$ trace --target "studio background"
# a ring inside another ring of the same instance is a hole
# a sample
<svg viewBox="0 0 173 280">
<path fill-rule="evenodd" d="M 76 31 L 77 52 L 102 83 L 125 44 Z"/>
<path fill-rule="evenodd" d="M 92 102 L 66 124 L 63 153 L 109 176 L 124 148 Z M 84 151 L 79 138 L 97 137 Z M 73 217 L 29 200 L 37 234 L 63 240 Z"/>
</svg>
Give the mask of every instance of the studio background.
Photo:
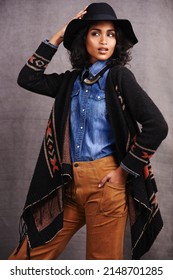
<svg viewBox="0 0 173 280">
<path fill-rule="evenodd" d="M 67 22 L 80 10 L 93 1 L 69 0 L 1 0 L 0 5 L 0 130 L 0 259 L 6 259 L 18 243 L 19 237 L 18 229 L 19 220 L 33 173 L 51 108 L 53 103 L 53 99 L 32 93 L 19 87 L 16 81 L 19 72 L 27 60 L 35 51 L 42 40 L 50 38 L 63 24 Z M 164 227 L 149 253 L 145 255 L 142 259 L 167 260 L 173 259 L 173 226 L 172 222 L 173 208 L 173 124 L 173 57 L 172 53 L 173 39 L 173 0 L 107 0 L 117 13 L 118 18 L 128 18 L 132 23 L 139 42 L 134 48 L 132 54 L 131 70 L 135 75 L 139 83 L 147 92 L 162 112 L 169 125 L 169 135 L 161 145 L 151 161 L 159 190 L 158 197 L 160 207 L 164 221 Z M 71 240 L 60 259 L 85 259 L 85 228 L 83 228 Z M 67 51 L 61 46 L 47 69 L 47 73 L 64 71 L 70 68 Z M 130 235 L 128 226 L 125 241 L 125 259 L 130 259 Z"/>
</svg>

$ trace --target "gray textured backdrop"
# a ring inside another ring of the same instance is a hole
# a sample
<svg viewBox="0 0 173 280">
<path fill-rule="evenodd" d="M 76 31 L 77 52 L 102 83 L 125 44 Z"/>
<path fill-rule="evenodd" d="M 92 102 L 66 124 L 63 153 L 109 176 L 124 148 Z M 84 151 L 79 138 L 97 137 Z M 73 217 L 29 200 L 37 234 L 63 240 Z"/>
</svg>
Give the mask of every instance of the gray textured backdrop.
<svg viewBox="0 0 173 280">
<path fill-rule="evenodd" d="M 19 219 L 39 151 L 50 110 L 53 103 L 52 99 L 31 93 L 19 87 L 16 82 L 17 76 L 21 68 L 43 39 L 48 38 L 77 12 L 92 1 L 70 0 L 0 0 L 0 97 L 0 259 L 5 259 L 18 243 L 18 225 Z M 172 53 L 173 39 L 173 0 L 114 0 L 108 1 L 115 9 L 119 18 L 127 18 L 131 20 L 139 41 L 133 51 L 133 59 L 131 63 L 131 68 L 140 84 L 148 93 L 161 110 L 169 124 L 169 134 L 167 138 L 162 144 L 153 158 L 152 162 L 159 189 L 158 197 L 164 221 L 164 228 L 160 234 L 150 252 L 145 255 L 144 259 L 173 259 L 173 225 L 172 221 L 173 207 L 173 152 L 172 145 L 173 133 L 172 129 L 173 117 L 173 96 L 172 92 L 173 84 L 173 57 Z M 60 259 L 85 259 L 85 229 L 82 229 L 71 241 Z M 61 46 L 46 72 L 61 72 L 70 67 L 66 50 Z M 125 243 L 125 258 L 130 259 L 130 238 L 128 228 Z"/>
</svg>

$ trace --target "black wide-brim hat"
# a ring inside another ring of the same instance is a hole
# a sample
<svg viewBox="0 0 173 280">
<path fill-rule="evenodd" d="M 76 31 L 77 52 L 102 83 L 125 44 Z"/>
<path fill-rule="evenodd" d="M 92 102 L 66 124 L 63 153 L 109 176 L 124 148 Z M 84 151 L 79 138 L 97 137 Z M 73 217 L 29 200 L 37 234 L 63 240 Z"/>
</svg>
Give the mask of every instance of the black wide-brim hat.
<svg viewBox="0 0 173 280">
<path fill-rule="evenodd" d="M 109 4 L 103 2 L 101 3 L 93 3 L 88 6 L 86 10 L 87 12 L 83 17 L 82 19 L 75 19 L 70 22 L 67 26 L 66 30 L 65 31 L 63 44 L 66 49 L 71 50 L 71 46 L 78 32 L 84 28 L 95 22 L 100 21 L 112 21 L 115 25 L 116 26 L 120 27 L 123 32 L 124 36 L 134 45 L 138 42 L 132 26 L 129 20 L 125 19 L 118 19 L 113 9 Z"/>
</svg>

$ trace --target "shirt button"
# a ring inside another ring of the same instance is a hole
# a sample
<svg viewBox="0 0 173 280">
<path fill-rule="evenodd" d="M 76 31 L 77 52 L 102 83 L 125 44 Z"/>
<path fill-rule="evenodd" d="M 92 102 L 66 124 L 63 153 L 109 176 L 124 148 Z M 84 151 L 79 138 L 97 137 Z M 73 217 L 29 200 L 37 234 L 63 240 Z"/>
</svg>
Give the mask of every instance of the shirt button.
<svg viewBox="0 0 173 280">
<path fill-rule="evenodd" d="M 78 146 L 77 144 L 77 148 L 80 148 L 79 144 Z"/>
<path fill-rule="evenodd" d="M 85 91 L 87 94 L 88 90 L 88 89 L 86 89 Z"/>
<path fill-rule="evenodd" d="M 76 163 L 75 162 L 74 167 L 78 167 L 78 163 Z"/>
<path fill-rule="evenodd" d="M 98 96 L 98 99 L 100 99 L 100 96 Z"/>
<path fill-rule="evenodd" d="M 82 109 L 83 113 L 85 110 L 86 109 Z"/>
<path fill-rule="evenodd" d="M 83 129 L 82 125 L 80 128 Z"/>
</svg>

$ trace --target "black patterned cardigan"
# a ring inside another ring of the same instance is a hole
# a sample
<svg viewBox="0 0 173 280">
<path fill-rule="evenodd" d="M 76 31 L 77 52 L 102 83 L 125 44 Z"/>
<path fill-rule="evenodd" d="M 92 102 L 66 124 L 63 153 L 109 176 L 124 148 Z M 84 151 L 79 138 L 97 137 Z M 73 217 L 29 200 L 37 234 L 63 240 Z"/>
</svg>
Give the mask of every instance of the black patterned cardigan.
<svg viewBox="0 0 173 280">
<path fill-rule="evenodd" d="M 149 250 L 161 229 L 163 225 L 163 223 L 156 197 L 157 188 L 149 160 L 167 134 L 168 129 L 167 124 L 159 110 L 149 97 L 136 81 L 134 75 L 126 67 L 114 66 L 109 72 L 106 83 L 106 102 L 109 119 L 116 139 L 116 162 L 123 165 L 138 176 L 129 175 L 127 183 L 127 190 L 129 205 L 129 213 L 131 229 L 132 253 L 132 259 L 138 259 Z M 28 242 L 30 249 L 48 242 L 63 228 L 63 199 L 64 189 L 67 183 L 71 181 L 73 176 L 71 168 L 69 137 L 69 112 L 70 100 L 73 84 L 80 71 L 68 71 L 59 75 L 55 73 L 51 74 L 43 73 L 56 51 L 56 50 L 42 42 L 35 54 L 31 57 L 21 71 L 18 78 L 18 84 L 27 90 L 55 98 L 55 101 L 51 112 L 38 159 L 30 186 L 21 218 L 22 224 L 19 244 L 21 244 L 25 233 L 28 235 Z M 143 129 L 139 130 L 137 123 L 141 124 Z"/>
</svg>

